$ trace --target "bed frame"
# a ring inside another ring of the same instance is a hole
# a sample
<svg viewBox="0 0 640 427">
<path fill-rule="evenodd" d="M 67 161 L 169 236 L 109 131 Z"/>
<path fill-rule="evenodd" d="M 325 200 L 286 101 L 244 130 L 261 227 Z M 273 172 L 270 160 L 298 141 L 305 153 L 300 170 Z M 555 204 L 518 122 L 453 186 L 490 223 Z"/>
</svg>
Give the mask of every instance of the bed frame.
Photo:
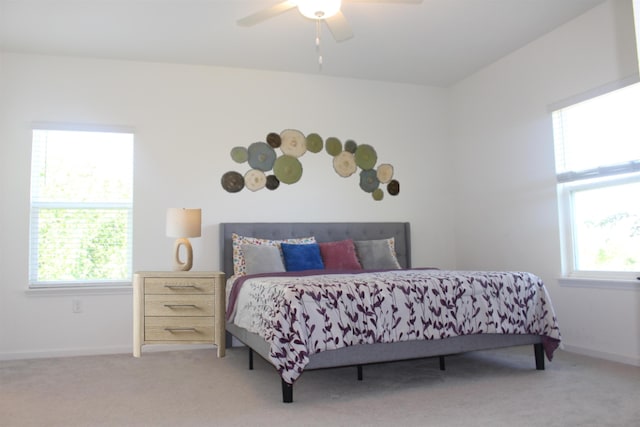
<svg viewBox="0 0 640 427">
<path fill-rule="evenodd" d="M 472 351 L 533 344 L 536 368 L 544 371 L 544 353 L 541 336 L 534 335 L 481 334 L 455 337 L 430 341 L 425 340 L 357 345 L 313 354 L 304 370 L 349 366 L 357 366 L 357 379 L 362 380 L 362 366 L 368 364 L 438 356 L 440 360 L 440 369 L 444 369 L 444 356 Z M 228 278 L 233 272 L 232 232 L 244 236 L 271 239 L 283 239 L 299 237 L 314 236 L 318 242 L 336 241 L 345 239 L 368 240 L 394 237 L 396 253 L 400 264 L 403 268 L 411 268 L 411 257 L 410 224 L 406 222 L 329 222 L 325 223 L 220 223 L 221 263 Z M 253 352 L 257 353 L 269 362 L 269 344 L 258 335 L 250 332 L 231 323 L 227 323 L 226 328 L 231 335 L 249 347 L 249 368 L 253 369 Z M 283 402 L 288 403 L 293 401 L 293 385 L 281 380 Z M 231 343 L 231 339 L 227 339 L 227 343 Z"/>
</svg>

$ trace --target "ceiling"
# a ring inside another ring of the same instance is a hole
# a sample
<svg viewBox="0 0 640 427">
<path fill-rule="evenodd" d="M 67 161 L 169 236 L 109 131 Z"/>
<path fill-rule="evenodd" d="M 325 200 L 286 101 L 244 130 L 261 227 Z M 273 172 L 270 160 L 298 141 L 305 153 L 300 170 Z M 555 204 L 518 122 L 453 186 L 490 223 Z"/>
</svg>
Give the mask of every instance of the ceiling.
<svg viewBox="0 0 640 427">
<path fill-rule="evenodd" d="M 275 4 L 281 0 L 0 0 L 0 48 L 5 51 L 235 67 L 397 82 L 447 87 L 590 9 L 605 0 L 425 0 L 420 4 L 369 3 L 362 1 L 344 0 L 342 8 L 355 36 L 348 41 L 335 42 L 326 26 L 322 25 L 321 42 L 323 65 L 320 70 L 315 44 L 315 22 L 303 17 L 294 9 L 252 27 L 239 27 L 236 20 Z"/>
</svg>

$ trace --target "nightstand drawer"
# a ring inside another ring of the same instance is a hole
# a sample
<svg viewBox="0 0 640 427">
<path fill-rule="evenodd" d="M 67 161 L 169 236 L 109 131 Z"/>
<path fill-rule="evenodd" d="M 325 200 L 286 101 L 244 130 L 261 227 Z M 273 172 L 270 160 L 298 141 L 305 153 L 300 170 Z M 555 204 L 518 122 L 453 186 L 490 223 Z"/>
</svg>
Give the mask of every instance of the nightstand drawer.
<svg viewBox="0 0 640 427">
<path fill-rule="evenodd" d="M 207 295 L 145 295 L 144 316 L 213 316 L 215 312 L 214 305 L 214 299 Z"/>
<path fill-rule="evenodd" d="M 214 326 L 212 317 L 150 317 L 145 319 L 145 341 L 210 341 L 214 339 Z"/>
<path fill-rule="evenodd" d="M 202 277 L 178 277 L 172 278 L 164 277 L 160 278 L 154 277 L 150 278 L 148 277 L 144 279 L 144 294 L 215 294 L 215 279 Z"/>
<path fill-rule="evenodd" d="M 203 344 L 208 343 L 216 345 L 218 357 L 225 357 L 225 273 L 215 271 L 204 271 L 200 272 L 182 271 L 165 272 L 159 271 L 141 271 L 134 274 L 133 291 L 133 356 L 141 357 L 143 346 L 147 344 Z"/>
</svg>

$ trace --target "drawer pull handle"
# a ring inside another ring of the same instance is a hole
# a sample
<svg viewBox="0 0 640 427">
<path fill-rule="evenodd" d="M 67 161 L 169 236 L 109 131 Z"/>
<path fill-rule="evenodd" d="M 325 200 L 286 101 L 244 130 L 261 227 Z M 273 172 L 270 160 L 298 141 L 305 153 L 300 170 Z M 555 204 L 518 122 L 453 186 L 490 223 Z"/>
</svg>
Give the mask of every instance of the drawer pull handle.
<svg viewBox="0 0 640 427">
<path fill-rule="evenodd" d="M 177 332 L 197 332 L 197 329 L 195 328 L 165 328 L 165 331 L 172 332 L 170 333 Z"/>
<path fill-rule="evenodd" d="M 197 308 L 197 306 L 193 304 L 164 304 L 165 307 L 173 309 L 174 308 Z"/>
<path fill-rule="evenodd" d="M 197 289 L 197 286 L 193 285 L 166 285 L 164 286 L 170 289 Z"/>
</svg>

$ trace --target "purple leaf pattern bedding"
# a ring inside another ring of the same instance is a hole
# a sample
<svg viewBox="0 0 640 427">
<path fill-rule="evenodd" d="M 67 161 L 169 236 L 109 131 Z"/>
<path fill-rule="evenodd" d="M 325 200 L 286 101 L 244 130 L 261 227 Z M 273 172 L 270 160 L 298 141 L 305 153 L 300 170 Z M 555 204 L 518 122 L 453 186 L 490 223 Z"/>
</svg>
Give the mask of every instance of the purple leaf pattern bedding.
<svg viewBox="0 0 640 427">
<path fill-rule="evenodd" d="M 246 281 L 235 281 L 234 286 L 248 287 L 242 291 L 249 297 L 228 308 L 238 316 L 240 310 L 246 324 L 239 325 L 263 337 L 270 345 L 270 358 L 284 380 L 291 384 L 302 374 L 311 354 L 358 344 L 384 343 L 413 340 L 432 340 L 471 334 L 533 334 L 542 336 L 546 354 L 550 360 L 561 339 L 555 314 L 546 290 L 540 278 L 530 273 L 522 272 L 476 272 L 410 269 L 348 274 L 307 275 L 295 276 L 286 273 L 256 278 L 246 277 Z"/>
</svg>

